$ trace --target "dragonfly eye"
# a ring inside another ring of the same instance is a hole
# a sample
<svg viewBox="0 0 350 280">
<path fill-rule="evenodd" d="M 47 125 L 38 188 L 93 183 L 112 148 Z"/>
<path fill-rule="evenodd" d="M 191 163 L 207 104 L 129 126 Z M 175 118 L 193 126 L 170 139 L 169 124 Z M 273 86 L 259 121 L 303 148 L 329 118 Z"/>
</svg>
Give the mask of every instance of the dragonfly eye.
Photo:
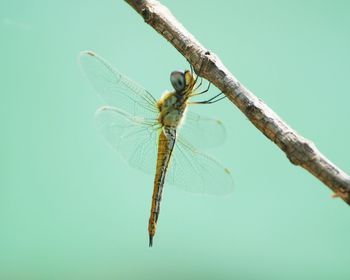
<svg viewBox="0 0 350 280">
<path fill-rule="evenodd" d="M 177 92 L 182 91 L 184 90 L 186 86 L 184 73 L 180 71 L 173 71 L 170 76 L 170 80 L 172 85 Z"/>
</svg>

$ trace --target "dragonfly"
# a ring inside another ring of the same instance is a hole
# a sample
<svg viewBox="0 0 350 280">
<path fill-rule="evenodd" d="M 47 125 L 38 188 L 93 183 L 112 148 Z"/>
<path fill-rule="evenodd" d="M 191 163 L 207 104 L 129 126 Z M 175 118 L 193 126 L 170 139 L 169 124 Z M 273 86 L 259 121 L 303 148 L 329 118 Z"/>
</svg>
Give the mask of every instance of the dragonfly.
<svg viewBox="0 0 350 280">
<path fill-rule="evenodd" d="M 163 190 L 165 183 L 175 185 L 189 192 L 217 195 L 226 195 L 232 192 L 233 184 L 231 172 L 214 159 L 199 150 L 220 144 L 225 137 L 225 130 L 221 122 L 215 119 L 204 117 L 187 110 L 191 104 L 210 104 L 216 102 L 217 95 L 207 101 L 195 102 L 189 101 L 192 97 L 197 96 L 209 90 L 210 82 L 206 90 L 198 93 L 197 89 L 202 85 L 202 78 L 198 84 L 198 74 L 195 78 L 194 70 L 174 71 L 170 74 L 170 80 L 174 90 L 165 92 L 158 101 L 147 90 L 114 68 L 103 58 L 91 51 L 85 51 L 80 53 L 80 63 L 84 73 L 94 88 L 107 104 L 98 109 L 95 115 L 96 126 L 106 140 L 122 157 L 130 166 L 154 175 L 152 202 L 148 226 L 149 244 L 151 248 L 155 236 Z"/>
</svg>

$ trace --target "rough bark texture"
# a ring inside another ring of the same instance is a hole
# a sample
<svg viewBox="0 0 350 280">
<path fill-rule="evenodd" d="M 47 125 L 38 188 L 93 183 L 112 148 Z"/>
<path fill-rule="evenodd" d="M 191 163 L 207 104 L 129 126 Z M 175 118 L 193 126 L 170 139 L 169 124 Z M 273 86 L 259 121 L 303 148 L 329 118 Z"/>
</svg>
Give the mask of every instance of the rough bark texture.
<svg viewBox="0 0 350 280">
<path fill-rule="evenodd" d="M 126 0 L 143 18 L 152 27 L 175 47 L 194 67 L 197 73 L 211 82 L 223 92 L 248 118 L 262 133 L 284 151 L 291 163 L 303 167 L 335 192 L 335 196 L 342 198 L 344 201 L 350 205 L 350 177 L 325 157 L 316 147 L 311 141 L 306 139 L 300 135 L 287 124 L 260 99 L 255 96 L 236 79 L 226 68 L 217 56 L 203 47 L 176 19 L 167 8 L 158 2 L 153 0 Z"/>
</svg>

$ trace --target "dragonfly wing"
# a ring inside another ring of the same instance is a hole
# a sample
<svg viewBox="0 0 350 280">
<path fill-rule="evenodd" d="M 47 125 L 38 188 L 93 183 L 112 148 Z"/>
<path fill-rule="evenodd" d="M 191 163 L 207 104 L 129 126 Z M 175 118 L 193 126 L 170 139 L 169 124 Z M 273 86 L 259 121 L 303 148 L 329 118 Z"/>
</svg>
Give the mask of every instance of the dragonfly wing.
<svg viewBox="0 0 350 280">
<path fill-rule="evenodd" d="M 156 100 L 148 91 L 112 67 L 108 62 L 98 55 L 90 51 L 85 51 L 80 54 L 79 60 L 85 74 L 95 89 L 108 104 L 114 107 L 119 108 L 133 116 L 141 116 L 150 120 L 155 119 L 157 114 L 159 113 Z"/>
<path fill-rule="evenodd" d="M 156 167 L 158 147 L 158 139 L 161 128 L 156 120 L 150 121 L 143 118 L 130 115 L 117 108 L 108 106 L 104 106 L 97 111 L 95 118 L 97 128 L 106 140 L 123 158 L 130 166 L 150 174 L 154 175 L 156 171 Z M 225 195 L 231 192 L 233 187 L 232 178 L 230 172 L 214 159 L 198 151 L 180 136 L 177 141 L 173 153 L 170 164 L 167 171 L 166 182 L 177 186 L 189 192 L 198 193 L 220 195 Z"/>
<path fill-rule="evenodd" d="M 169 166 L 166 181 L 179 187 L 186 191 L 197 193 L 217 195 L 226 195 L 232 192 L 233 188 L 233 182 L 231 174 L 229 170 L 225 168 L 218 162 L 209 156 L 198 151 L 183 138 L 179 137 L 176 146 L 174 150 L 172 159 Z"/>
<path fill-rule="evenodd" d="M 183 124 L 179 130 L 179 134 L 183 136 L 187 140 L 191 143 L 196 143 L 196 147 L 199 149 L 203 149 L 217 146 L 221 144 L 225 141 L 226 135 L 225 128 L 220 120 L 210 118 L 202 116 L 192 112 L 186 112 L 185 119 Z"/>
<path fill-rule="evenodd" d="M 157 154 L 159 127 L 156 121 L 151 122 L 143 118 L 132 116 L 115 107 L 104 106 L 97 111 L 95 116 L 95 120 L 97 128 L 101 133 L 105 139 L 123 158 L 131 166 L 148 173 L 155 174 Z"/>
</svg>

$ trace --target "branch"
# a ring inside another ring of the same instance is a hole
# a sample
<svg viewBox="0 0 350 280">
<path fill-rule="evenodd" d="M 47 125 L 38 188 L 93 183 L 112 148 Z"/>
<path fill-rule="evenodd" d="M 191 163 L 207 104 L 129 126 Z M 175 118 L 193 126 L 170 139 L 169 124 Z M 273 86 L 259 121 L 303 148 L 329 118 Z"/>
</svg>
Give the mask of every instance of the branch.
<svg viewBox="0 0 350 280">
<path fill-rule="evenodd" d="M 287 124 L 260 99 L 255 96 L 236 79 L 226 68 L 217 56 L 203 47 L 182 25 L 171 13 L 165 6 L 154 0 L 124 0 L 130 5 L 144 18 L 145 22 L 152 26 L 155 30 L 172 44 L 193 66 L 197 73 L 208 80 L 225 93 L 229 100 L 237 106 L 247 117 L 263 134 L 277 145 L 286 155 L 292 164 L 300 166 L 307 170 L 331 189 L 335 192 L 334 196 L 341 197 L 344 201 L 350 205 L 350 177 L 325 157 L 310 140 L 306 139 L 300 135 Z"/>
</svg>

